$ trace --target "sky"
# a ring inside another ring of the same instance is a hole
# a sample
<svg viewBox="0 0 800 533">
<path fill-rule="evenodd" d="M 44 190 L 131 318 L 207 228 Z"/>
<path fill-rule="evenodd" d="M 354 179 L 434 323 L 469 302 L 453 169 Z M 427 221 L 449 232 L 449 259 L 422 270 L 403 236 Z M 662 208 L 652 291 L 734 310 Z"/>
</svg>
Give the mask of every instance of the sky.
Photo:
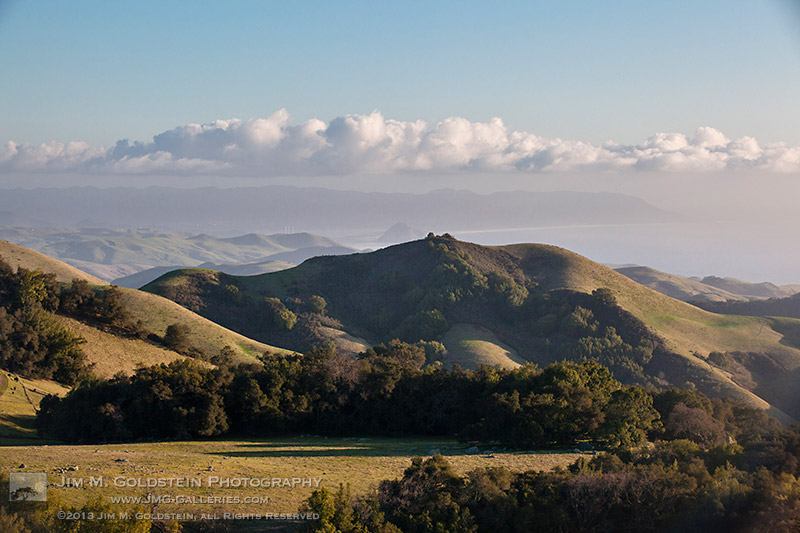
<svg viewBox="0 0 800 533">
<path fill-rule="evenodd" d="M 474 123 L 488 123 L 497 116 L 509 130 L 600 145 L 608 141 L 634 146 L 658 133 L 675 132 L 691 136 L 699 126 L 716 128 L 732 139 L 752 137 L 763 143 L 800 144 L 800 105 L 800 11 L 793 0 L 709 1 L 419 2 L 201 2 L 0 0 L 0 62 L 4 74 L 0 86 L 0 143 L 84 142 L 91 146 L 109 148 L 121 139 L 151 143 L 154 135 L 185 126 L 231 119 L 266 119 L 284 109 L 297 125 L 317 118 L 325 123 L 349 115 L 369 116 L 376 109 L 386 119 L 433 126 L 452 116 Z"/>
</svg>

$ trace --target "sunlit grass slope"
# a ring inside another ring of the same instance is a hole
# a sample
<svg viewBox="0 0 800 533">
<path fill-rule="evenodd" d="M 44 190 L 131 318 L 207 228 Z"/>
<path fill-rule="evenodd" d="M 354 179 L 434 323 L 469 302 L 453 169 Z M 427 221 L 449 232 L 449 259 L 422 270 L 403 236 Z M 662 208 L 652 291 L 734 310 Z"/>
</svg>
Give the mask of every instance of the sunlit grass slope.
<svg viewBox="0 0 800 533">
<path fill-rule="evenodd" d="M 518 367 L 527 362 L 518 356 L 515 350 L 498 339 L 495 334 L 483 327 L 471 324 L 455 324 L 444 335 L 441 340 L 447 351 L 446 355 L 441 358 L 442 363 L 449 369 L 456 364 L 463 368 L 474 369 L 481 365 L 487 365 L 510 369 Z"/>
</svg>

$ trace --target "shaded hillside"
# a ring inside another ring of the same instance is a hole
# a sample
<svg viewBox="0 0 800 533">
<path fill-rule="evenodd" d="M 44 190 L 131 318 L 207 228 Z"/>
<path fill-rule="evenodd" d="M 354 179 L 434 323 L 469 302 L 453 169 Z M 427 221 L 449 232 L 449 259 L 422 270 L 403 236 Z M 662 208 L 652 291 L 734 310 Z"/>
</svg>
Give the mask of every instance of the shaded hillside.
<svg viewBox="0 0 800 533">
<path fill-rule="evenodd" d="M 788 317 L 800 319 L 800 294 L 796 294 L 785 298 L 772 298 L 764 300 L 744 302 L 698 302 L 696 305 L 713 312 L 737 315 L 744 315 L 768 317 L 772 316 L 777 317 Z"/>
<path fill-rule="evenodd" d="M 778 286 L 771 283 L 751 283 L 733 278 L 724 278 L 709 276 L 702 279 L 693 277 L 691 278 L 663 272 L 644 266 L 627 266 L 614 268 L 618 272 L 645 286 L 649 287 L 670 297 L 690 302 L 709 302 L 746 301 L 765 298 L 787 296 L 800 292 L 800 287 L 795 285 Z"/>
<path fill-rule="evenodd" d="M 799 410 L 790 399 L 791 391 L 769 386 L 774 376 L 737 383 L 731 373 L 708 362 L 709 352 L 743 352 L 768 355 L 785 373 L 800 367 L 800 352 L 763 318 L 719 316 L 663 295 L 584 257 L 554 246 L 526 244 L 492 247 L 481 246 L 442 236 L 411 242 L 366 254 L 312 259 L 293 269 L 252 277 L 237 277 L 206 270 L 188 270 L 169 273 L 143 289 L 164 295 L 199 313 L 247 335 L 299 349 L 325 340 L 314 326 L 326 321 L 337 322 L 342 330 L 375 343 L 397 338 L 409 341 L 442 339 L 454 324 L 465 323 L 485 328 L 524 360 L 545 364 L 562 359 L 595 359 L 611 367 L 621 379 L 658 385 L 693 385 L 712 395 L 730 395 L 766 409 L 771 403 L 796 415 Z M 310 311 L 308 303 L 314 297 L 325 299 L 325 316 Z"/>
</svg>

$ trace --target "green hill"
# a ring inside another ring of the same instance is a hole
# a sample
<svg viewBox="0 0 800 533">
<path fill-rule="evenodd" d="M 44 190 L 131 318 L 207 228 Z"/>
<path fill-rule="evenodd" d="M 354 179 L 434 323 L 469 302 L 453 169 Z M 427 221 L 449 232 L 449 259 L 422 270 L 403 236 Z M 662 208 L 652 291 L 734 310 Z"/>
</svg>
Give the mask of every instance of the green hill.
<svg viewBox="0 0 800 533">
<path fill-rule="evenodd" d="M 732 396 L 787 418 L 780 409 L 800 417 L 800 410 L 784 380 L 757 372 L 758 363 L 765 357 L 776 364 L 784 376 L 800 367 L 800 350 L 767 319 L 714 314 L 656 292 L 615 271 L 566 250 L 554 246 L 530 244 L 487 247 L 443 237 L 431 237 L 366 254 L 314 258 L 293 269 L 251 277 L 238 277 L 205 270 L 186 270 L 169 273 L 143 288 L 167 297 L 230 328 L 266 342 L 279 342 L 294 349 L 306 349 L 313 319 L 335 321 L 344 332 L 375 342 L 384 342 L 396 337 L 410 341 L 445 339 L 452 324 L 472 324 L 488 331 L 524 360 L 545 364 L 565 358 L 595 358 L 610 366 L 621 379 L 661 385 L 694 386 L 711 395 Z M 743 359 L 741 372 L 733 373 L 708 360 L 711 352 L 740 352 L 754 355 Z M 325 298 L 327 317 L 302 312 L 313 294 Z M 286 310 L 310 323 L 299 329 L 275 318 Z"/>
<path fill-rule="evenodd" d="M 251 360 L 253 356 L 269 351 L 280 352 L 284 350 L 248 338 L 212 322 L 167 299 L 151 294 L 131 289 L 121 288 L 122 302 L 134 321 L 141 320 L 144 329 L 163 337 L 169 324 L 184 324 L 190 327 L 190 344 L 209 355 L 215 355 L 228 346 L 236 358 L 244 361 Z M 97 376 L 107 378 L 118 372 L 132 373 L 138 365 L 150 365 L 170 362 L 183 356 L 157 345 L 141 340 L 119 336 L 67 317 L 56 315 L 60 324 L 87 340 L 82 349 Z M 103 281 L 52 258 L 11 243 L 0 241 L 0 257 L 13 266 L 56 274 L 58 281 L 66 283 L 76 279 L 83 279 L 96 286 L 107 285 Z"/>
</svg>

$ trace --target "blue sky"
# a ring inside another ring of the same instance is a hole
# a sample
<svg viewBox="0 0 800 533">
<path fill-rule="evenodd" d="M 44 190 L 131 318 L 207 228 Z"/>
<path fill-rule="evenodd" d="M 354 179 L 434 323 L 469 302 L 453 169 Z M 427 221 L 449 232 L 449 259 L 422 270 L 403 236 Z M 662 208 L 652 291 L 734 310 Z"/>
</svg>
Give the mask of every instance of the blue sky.
<svg viewBox="0 0 800 533">
<path fill-rule="evenodd" d="M 182 125 L 231 118 L 265 118 L 284 107 L 297 122 L 317 117 L 326 122 L 348 113 L 367 114 L 376 109 L 389 119 L 434 123 L 453 115 L 480 123 L 499 116 L 508 128 L 551 138 L 560 137 L 598 144 L 610 140 L 635 144 L 658 132 L 692 133 L 699 126 L 713 126 L 733 139 L 748 135 L 762 142 L 800 143 L 800 16 L 792 0 L 722 1 L 405 2 L 214 2 L 0 1 L 0 142 L 86 141 L 93 146 L 111 147 L 118 139 L 149 141 L 156 134 Z"/>
</svg>

